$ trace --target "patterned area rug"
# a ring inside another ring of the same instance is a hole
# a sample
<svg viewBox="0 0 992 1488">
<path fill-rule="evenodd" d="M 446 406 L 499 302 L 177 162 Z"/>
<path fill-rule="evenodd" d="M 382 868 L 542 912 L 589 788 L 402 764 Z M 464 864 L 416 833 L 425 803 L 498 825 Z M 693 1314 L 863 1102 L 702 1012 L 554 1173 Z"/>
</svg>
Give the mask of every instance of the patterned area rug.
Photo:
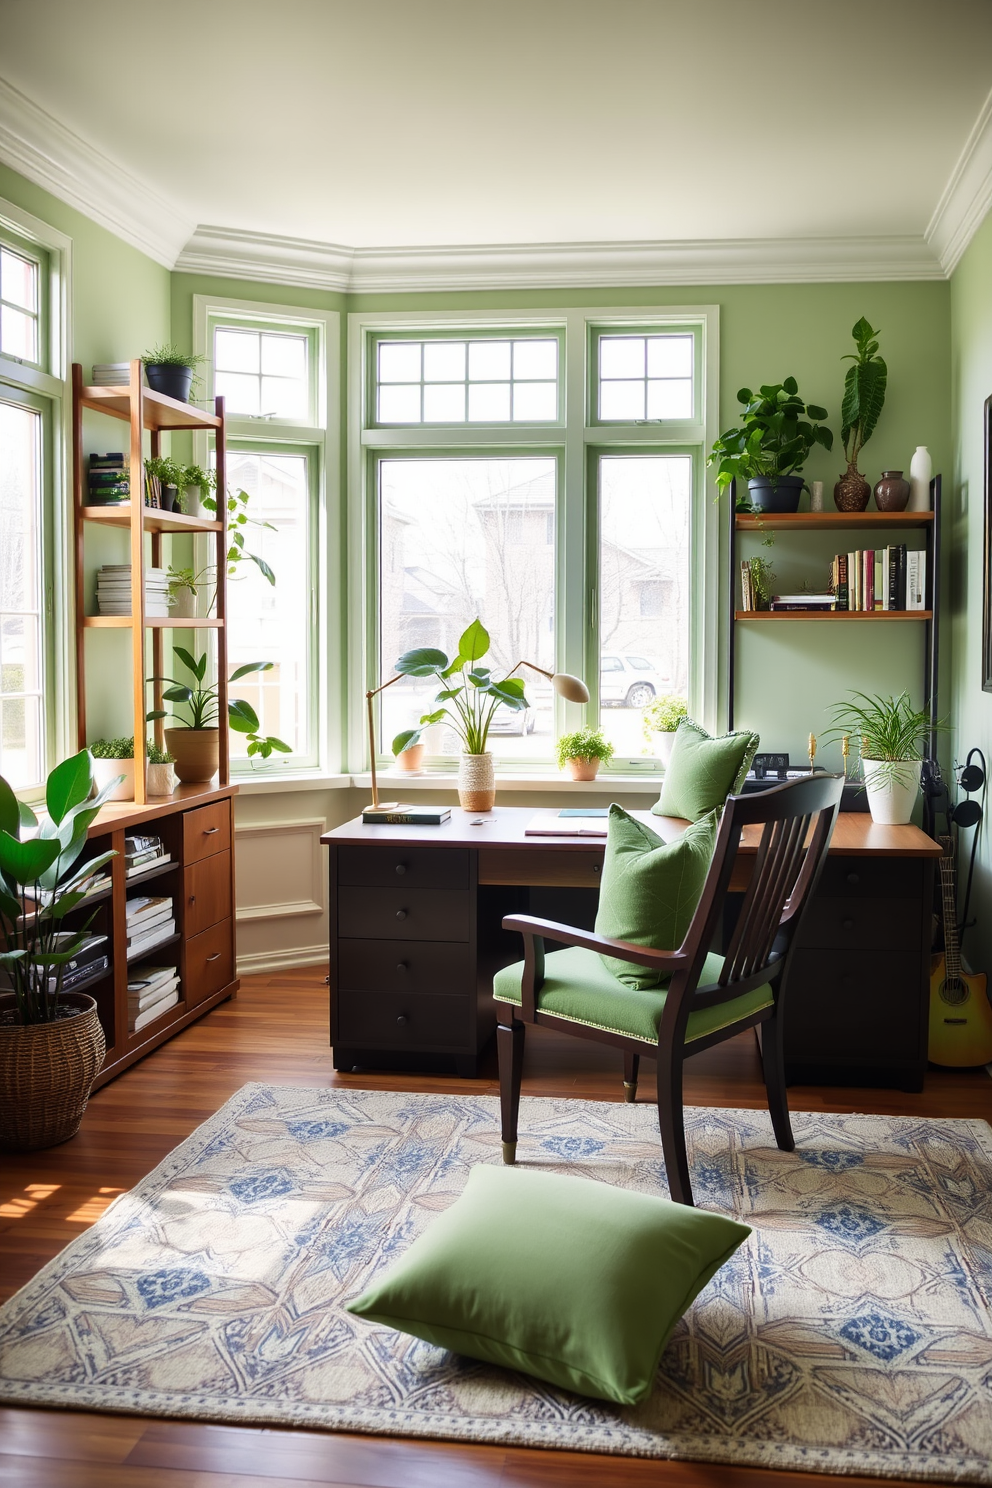
<svg viewBox="0 0 992 1488">
<path fill-rule="evenodd" d="M 457 1197 L 473 1164 L 499 1162 L 498 1105 L 495 1099 L 248 1085 L 0 1311 L 0 1397 L 9 1402 L 242 1423 L 265 1423 L 946 1481 L 992 1483 L 992 1137 L 985 1122 L 798 1114 L 796 1154 L 777 1152 L 765 1113 L 706 1109 L 687 1111 L 692 1176 L 700 1205 L 745 1218 L 755 1234 L 699 1296 L 663 1355 L 656 1391 L 642 1407 L 625 1409 L 576 1397 L 352 1318 L 341 1307 Z M 654 1106 L 525 1098 L 521 1113 L 520 1162 L 644 1191 L 666 1194 Z"/>
</svg>

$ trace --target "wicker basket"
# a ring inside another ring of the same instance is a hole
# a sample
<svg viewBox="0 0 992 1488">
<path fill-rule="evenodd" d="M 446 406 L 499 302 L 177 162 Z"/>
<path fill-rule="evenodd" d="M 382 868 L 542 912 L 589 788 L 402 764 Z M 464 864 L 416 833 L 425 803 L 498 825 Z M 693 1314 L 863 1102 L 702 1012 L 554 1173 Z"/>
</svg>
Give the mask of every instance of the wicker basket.
<svg viewBox="0 0 992 1488">
<path fill-rule="evenodd" d="M 81 993 L 66 993 L 61 1004 L 79 1009 L 76 1016 L 42 1024 L 24 1026 L 1 1021 L 16 1005 L 13 994 L 0 994 L 0 1151 L 24 1151 L 54 1146 L 71 1138 L 78 1130 L 94 1080 L 104 1061 L 105 1041 L 94 999 Z"/>
</svg>

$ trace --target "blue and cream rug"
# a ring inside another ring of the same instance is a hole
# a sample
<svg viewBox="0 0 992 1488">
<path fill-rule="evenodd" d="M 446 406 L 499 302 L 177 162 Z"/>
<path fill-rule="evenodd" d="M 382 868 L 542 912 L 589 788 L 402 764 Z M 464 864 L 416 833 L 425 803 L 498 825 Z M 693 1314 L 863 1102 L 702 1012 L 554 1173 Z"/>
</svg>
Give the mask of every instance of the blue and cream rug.
<svg viewBox="0 0 992 1488">
<path fill-rule="evenodd" d="M 755 1233 L 698 1298 L 666 1349 L 652 1399 L 632 1410 L 578 1398 L 351 1317 L 341 1307 L 459 1195 L 471 1165 L 501 1161 L 496 1099 L 248 1085 L 0 1311 L 0 1397 L 7 1402 L 251 1424 L 263 1423 L 946 1481 L 992 1483 L 992 1131 L 983 1121 L 795 1115 L 797 1152 L 779 1153 L 765 1113 L 708 1109 L 687 1111 L 691 1166 L 698 1204 L 745 1218 Z M 624 1187 L 667 1195 L 654 1106 L 524 1098 L 519 1161 Z"/>
</svg>

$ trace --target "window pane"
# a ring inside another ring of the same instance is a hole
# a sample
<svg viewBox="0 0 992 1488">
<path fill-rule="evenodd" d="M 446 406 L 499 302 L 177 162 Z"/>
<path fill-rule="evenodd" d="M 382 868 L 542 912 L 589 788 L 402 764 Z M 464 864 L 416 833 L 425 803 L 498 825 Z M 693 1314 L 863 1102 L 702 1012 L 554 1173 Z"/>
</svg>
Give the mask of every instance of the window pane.
<svg viewBox="0 0 992 1488">
<path fill-rule="evenodd" d="M 603 337 L 600 342 L 600 376 L 607 379 L 643 378 L 645 374 L 645 337 Z"/>
<path fill-rule="evenodd" d="M 451 385 L 433 384 L 424 386 L 423 394 L 424 422 L 465 422 L 465 386 L 463 382 Z"/>
<path fill-rule="evenodd" d="M 42 519 L 41 414 L 0 401 L 0 709 L 0 772 L 16 789 L 37 784 L 44 778 L 43 740 L 42 589 Z"/>
<path fill-rule="evenodd" d="M 246 330 L 217 329 L 215 333 L 215 370 L 254 373 L 259 371 L 260 348 L 259 347 L 260 337 L 258 332 Z"/>
<path fill-rule="evenodd" d="M 554 526 L 556 471 L 554 459 L 501 458 L 385 458 L 379 464 L 380 558 L 380 677 L 389 677 L 400 654 L 417 646 L 437 647 L 453 658 L 462 631 L 479 614 L 494 643 L 488 661 L 498 674 L 523 658 L 551 671 L 554 667 Z M 549 754 L 554 729 L 551 684 L 525 673 L 526 694 L 532 706 L 526 714 L 497 710 L 490 746 L 502 758 Z M 392 739 L 431 709 L 437 688 L 432 679 L 408 679 L 381 694 L 380 752 L 388 754 Z M 429 754 L 457 754 L 460 746 L 451 730 L 438 725 L 426 741 Z"/>
<path fill-rule="evenodd" d="M 490 384 L 469 384 L 468 416 L 470 421 L 505 422 L 510 420 L 510 383 L 506 382 Z"/>
<path fill-rule="evenodd" d="M 604 420 L 621 420 L 626 421 L 641 420 L 645 419 L 645 385 L 643 381 L 621 381 L 609 382 L 605 381 L 601 383 L 600 398 L 600 418 Z"/>
<path fill-rule="evenodd" d="M 534 380 L 557 379 L 557 339 L 543 340 L 530 339 L 515 341 L 513 345 L 513 377 L 517 380 Z"/>
<path fill-rule="evenodd" d="M 30 361 L 38 361 L 37 338 L 37 321 L 30 315 L 4 304 L 0 309 L 0 347 L 4 354 Z"/>
<path fill-rule="evenodd" d="M 265 333 L 261 336 L 261 373 L 290 378 L 305 382 L 307 377 L 307 337 Z"/>
<path fill-rule="evenodd" d="M 510 342 L 506 341 L 487 340 L 469 343 L 469 376 L 471 380 L 490 381 L 509 380 L 511 373 Z"/>
<path fill-rule="evenodd" d="M 424 346 L 424 381 L 429 382 L 451 382 L 465 379 L 466 355 L 465 342 L 427 342 Z"/>
<path fill-rule="evenodd" d="M 260 382 L 256 376 L 238 373 L 215 371 L 214 386 L 216 395 L 226 398 L 226 413 L 231 414 L 240 414 L 250 416 L 258 416 L 261 411 L 259 406 Z"/>
<path fill-rule="evenodd" d="M 383 423 L 421 423 L 421 389 L 418 383 L 411 386 L 396 385 L 380 387 L 378 397 L 378 422 Z"/>
<path fill-rule="evenodd" d="M 687 696 L 689 621 L 689 549 L 692 467 L 690 456 L 653 455 L 640 457 L 604 456 L 599 461 L 601 522 L 600 563 L 601 725 L 620 755 L 635 756 L 653 752 L 643 734 L 642 711 L 654 696 L 672 693 Z"/>
<path fill-rule="evenodd" d="M 307 398 L 307 384 L 286 378 L 263 376 L 261 380 L 261 412 L 283 418 L 292 418 L 304 423 L 308 417 Z"/>
<path fill-rule="evenodd" d="M 312 626 L 309 533 L 309 487 L 306 455 L 267 455 L 231 452 L 227 458 L 231 486 L 250 492 L 248 514 L 256 520 L 271 523 L 274 529 L 252 526 L 244 528 L 246 548 L 262 557 L 276 574 L 276 584 L 270 586 L 253 563 L 243 562 L 228 587 L 230 668 L 252 661 L 272 661 L 273 670 L 244 678 L 232 685 L 232 696 L 246 699 L 260 716 L 260 733 L 277 735 L 298 754 L 309 754 L 310 647 Z M 243 734 L 231 733 L 232 756 L 244 758 L 247 748 Z M 292 765 L 289 755 L 274 757 Z"/>
<path fill-rule="evenodd" d="M 37 314 L 39 309 L 38 296 L 38 269 L 35 263 L 5 248 L 0 250 L 0 297 L 7 302 Z"/>
<path fill-rule="evenodd" d="M 422 362 L 422 343 L 380 343 L 378 350 L 378 374 L 380 382 L 419 382 L 421 378 Z"/>
<path fill-rule="evenodd" d="M 660 418 L 675 419 L 688 419 L 692 417 L 692 381 L 670 380 L 648 382 L 647 405 L 647 418 L 652 419 Z"/>
<path fill-rule="evenodd" d="M 647 357 L 647 376 L 654 377 L 691 378 L 693 344 L 691 336 L 660 336 L 648 338 Z"/>
<path fill-rule="evenodd" d="M 534 421 L 551 422 L 557 420 L 557 383 L 520 383 L 514 382 L 513 387 L 513 421 Z"/>
</svg>

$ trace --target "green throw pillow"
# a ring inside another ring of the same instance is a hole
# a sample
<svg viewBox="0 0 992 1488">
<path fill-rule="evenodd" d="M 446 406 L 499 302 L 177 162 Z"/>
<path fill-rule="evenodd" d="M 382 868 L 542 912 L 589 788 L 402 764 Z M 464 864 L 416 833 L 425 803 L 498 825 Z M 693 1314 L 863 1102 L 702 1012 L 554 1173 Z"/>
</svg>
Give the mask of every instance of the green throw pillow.
<svg viewBox="0 0 992 1488">
<path fill-rule="evenodd" d="M 761 739 L 752 732 L 736 732 L 713 738 L 692 720 L 683 720 L 676 733 L 670 760 L 665 772 L 660 798 L 651 809 L 653 813 L 696 821 L 715 808 L 722 808 L 728 795 L 740 790 Z"/>
<path fill-rule="evenodd" d="M 662 1351 L 676 1323 L 706 1283 L 748 1237 L 749 1227 L 722 1216 L 583 1178 L 483 1165 L 472 1168 L 465 1191 L 362 1296 L 348 1304 L 348 1311 L 461 1354 L 520 1371 L 574 1392 L 634 1405 L 649 1395 Z"/>
<path fill-rule="evenodd" d="M 712 858 L 717 833 L 717 814 L 714 810 L 698 822 L 691 824 L 680 837 L 668 842 L 614 803 L 611 807 L 595 929 L 598 934 L 661 950 L 675 950 L 681 945 L 699 901 Z M 665 979 L 657 971 L 603 955 L 603 964 L 622 984 L 639 989 L 658 987 Z"/>
</svg>

